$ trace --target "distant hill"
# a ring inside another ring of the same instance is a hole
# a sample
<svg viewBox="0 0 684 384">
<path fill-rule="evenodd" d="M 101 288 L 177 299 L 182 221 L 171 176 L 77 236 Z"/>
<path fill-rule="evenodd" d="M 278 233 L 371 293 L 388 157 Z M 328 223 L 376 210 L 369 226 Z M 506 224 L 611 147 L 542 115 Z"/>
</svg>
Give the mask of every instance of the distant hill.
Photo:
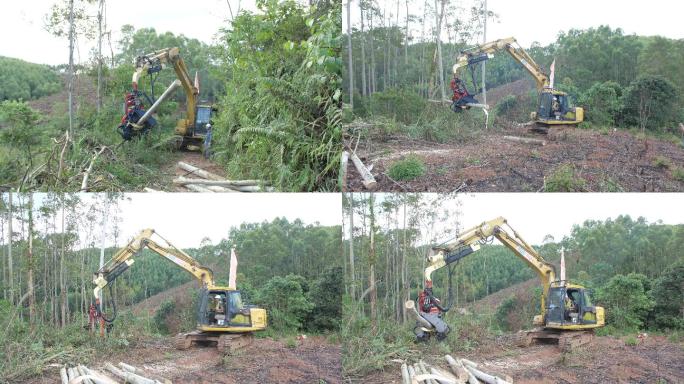
<svg viewBox="0 0 684 384">
<path fill-rule="evenodd" d="M 49 66 L 27 62 L 19 59 L 0 56 L 0 101 L 5 100 L 12 100 L 16 99 L 31 100 L 58 92 L 63 88 L 62 80 L 58 72 Z"/>
</svg>

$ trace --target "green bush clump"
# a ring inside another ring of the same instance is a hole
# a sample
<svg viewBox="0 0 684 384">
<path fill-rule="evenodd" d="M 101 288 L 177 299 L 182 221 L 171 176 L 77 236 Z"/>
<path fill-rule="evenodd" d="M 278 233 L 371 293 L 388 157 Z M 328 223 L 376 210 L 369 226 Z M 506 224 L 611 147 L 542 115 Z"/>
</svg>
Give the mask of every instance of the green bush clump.
<svg viewBox="0 0 684 384">
<path fill-rule="evenodd" d="M 572 164 L 563 164 L 555 170 L 547 177 L 545 185 L 545 192 L 577 192 L 586 191 L 586 181 L 576 174 L 576 170 Z"/>
<path fill-rule="evenodd" d="M 390 166 L 388 173 L 390 177 L 396 180 L 413 180 L 423 175 L 426 171 L 424 163 L 418 156 L 411 155 L 394 163 Z"/>
</svg>

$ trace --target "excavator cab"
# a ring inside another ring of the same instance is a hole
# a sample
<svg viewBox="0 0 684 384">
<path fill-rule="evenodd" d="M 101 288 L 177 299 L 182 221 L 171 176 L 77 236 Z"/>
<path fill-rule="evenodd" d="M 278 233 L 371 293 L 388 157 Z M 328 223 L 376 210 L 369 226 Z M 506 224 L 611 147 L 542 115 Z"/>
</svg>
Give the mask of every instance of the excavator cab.
<svg viewBox="0 0 684 384">
<path fill-rule="evenodd" d="M 266 328 L 266 317 L 265 310 L 244 304 L 242 300 L 241 291 L 232 289 L 215 287 L 214 289 L 202 289 L 200 293 L 198 307 L 198 329 L 209 331 L 229 332 L 237 327 L 244 329 L 249 328 L 254 328 L 254 330 L 262 330 Z"/>
<path fill-rule="evenodd" d="M 572 284 L 550 286 L 546 306 L 546 316 L 545 323 L 547 328 L 564 329 L 579 329 L 599 327 L 605 324 L 603 307 L 594 306 L 590 291 L 583 287 Z"/>
<path fill-rule="evenodd" d="M 538 123 L 544 125 L 553 125 L 578 124 L 583 121 L 584 114 L 582 108 L 578 107 L 572 107 L 568 93 L 548 88 L 542 91 L 539 95 L 537 112 L 531 112 L 531 118 Z"/>
</svg>

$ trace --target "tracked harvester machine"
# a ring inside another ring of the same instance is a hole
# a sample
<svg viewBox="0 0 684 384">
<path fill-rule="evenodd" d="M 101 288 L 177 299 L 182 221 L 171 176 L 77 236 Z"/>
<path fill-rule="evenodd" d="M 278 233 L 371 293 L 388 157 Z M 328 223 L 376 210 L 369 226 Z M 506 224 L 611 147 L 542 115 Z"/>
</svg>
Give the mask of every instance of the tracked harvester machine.
<svg viewBox="0 0 684 384">
<path fill-rule="evenodd" d="M 546 133 L 549 127 L 568 125 L 576 125 L 582 122 L 584 118 L 584 108 L 571 106 L 569 94 L 553 88 L 550 78 L 533 59 L 517 42 L 515 38 L 511 37 L 482 44 L 462 51 L 452 69 L 455 79 L 459 79 L 463 76 L 462 72 L 466 69 L 470 71 L 473 78 L 473 84 L 476 84 L 474 75 L 475 65 L 490 59 L 498 52 L 505 51 L 517 62 L 534 78 L 538 94 L 537 110 L 530 114 L 533 125 L 532 129 L 537 132 Z M 457 112 L 470 108 L 470 105 L 480 105 L 478 101 L 465 92 L 467 97 L 453 101 L 452 109 Z"/>
<path fill-rule="evenodd" d="M 544 260 L 538 252 L 520 237 L 508 224 L 505 218 L 500 217 L 493 220 L 487 221 L 462 233 L 457 239 L 444 245 L 432 248 L 424 272 L 425 288 L 416 303 L 410 301 L 406 302 L 406 306 L 416 318 L 417 322 L 414 331 L 418 340 L 426 340 L 433 336 L 443 340 L 450 330 L 443 318 L 450 305 L 444 307 L 432 294 L 432 273 L 444 267 L 451 266 L 463 258 L 479 250 L 481 244 L 488 243 L 492 237 L 497 239 L 536 272 L 542 282 L 542 291 L 540 299 L 540 314 L 535 316 L 533 320 L 534 329 L 520 332 L 518 341 L 521 346 L 531 344 L 536 341 L 549 341 L 557 343 L 564 351 L 591 341 L 594 329 L 605 325 L 605 317 L 604 308 L 594 305 L 592 301 L 590 291 L 582 286 L 558 279 L 553 265 Z"/>
<path fill-rule="evenodd" d="M 145 229 L 128 244 L 117 252 L 110 261 L 94 274 L 94 302 L 91 306 L 90 325 L 92 331 L 99 322 L 100 332 L 104 337 L 105 330 L 116 318 L 116 306 L 112 300 L 113 317 L 109 318 L 102 312 L 101 292 L 108 285 L 111 293 L 111 283 L 134 263 L 134 259 L 145 247 L 186 271 L 196 278 L 200 284 L 200 291 L 197 312 L 197 329 L 191 332 L 178 334 L 173 342 L 177 349 L 187 349 L 195 343 L 214 342 L 220 351 L 235 349 L 250 344 L 252 332 L 267 329 L 267 315 L 264 309 L 244 304 L 240 292 L 234 285 L 233 278 L 230 286 L 220 286 L 215 284 L 212 270 L 198 263 L 195 259 L 157 235 L 166 244 L 163 245 L 153 239 L 156 232 L 152 229 Z M 231 263 L 231 276 L 235 276 L 236 263 Z"/>
<path fill-rule="evenodd" d="M 170 97 L 178 87 L 182 87 L 184 91 L 186 100 L 186 116 L 178 120 L 175 129 L 175 143 L 178 148 L 196 150 L 200 148 L 207 133 L 207 125 L 212 121 L 212 117 L 216 109 L 213 105 L 199 103 L 199 81 L 196 73 L 194 83 L 190 77 L 186 64 L 180 55 L 179 48 L 175 47 L 160 50 L 149 54 L 138 56 L 135 62 L 135 71 L 132 77 L 132 90 L 126 94 L 125 107 L 125 112 L 118 129 L 125 141 L 146 133 L 158 124 L 152 115 L 164 101 Z M 154 94 L 154 85 L 156 78 L 163 68 L 169 65 L 173 67 L 177 79 L 156 100 Z M 140 85 L 141 80 L 144 75 L 150 75 L 151 96 L 141 90 Z M 150 105 L 149 109 L 144 109 L 145 101 Z"/>
</svg>

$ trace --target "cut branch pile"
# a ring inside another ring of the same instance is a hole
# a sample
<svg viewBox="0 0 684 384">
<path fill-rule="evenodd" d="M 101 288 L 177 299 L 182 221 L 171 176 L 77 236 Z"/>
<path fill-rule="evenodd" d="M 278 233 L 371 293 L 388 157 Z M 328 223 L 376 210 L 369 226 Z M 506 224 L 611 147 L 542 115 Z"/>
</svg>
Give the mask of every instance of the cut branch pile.
<svg viewBox="0 0 684 384">
<path fill-rule="evenodd" d="M 271 187 L 262 187 L 268 183 L 258 180 L 227 180 L 220 176 L 186 163 L 182 162 L 178 162 L 177 167 L 181 170 L 188 173 L 184 176 L 180 176 L 174 179 L 173 183 L 192 191 L 201 192 L 270 192 L 275 190 Z M 194 177 L 184 177 L 186 176 L 196 176 Z"/>
<path fill-rule="evenodd" d="M 72 367 L 64 366 L 60 369 L 61 384 L 117 384 L 121 383 L 144 384 L 171 384 L 170 380 L 161 378 L 157 379 L 150 378 L 143 376 L 141 370 L 130 365 L 120 362 L 118 368 L 110 363 L 105 363 L 105 369 L 111 373 L 111 375 L 83 365 L 77 365 Z"/>
<path fill-rule="evenodd" d="M 489 384 L 512 384 L 513 380 L 509 377 L 502 378 L 492 374 L 484 372 L 478 364 L 466 359 L 455 359 L 449 355 L 445 355 L 445 359 L 450 368 L 450 371 L 431 366 L 420 359 L 418 363 L 412 365 L 402 364 L 401 368 L 402 378 L 402 384 L 417 384 L 421 383 L 434 384 L 478 384 L 482 383 Z"/>
</svg>

